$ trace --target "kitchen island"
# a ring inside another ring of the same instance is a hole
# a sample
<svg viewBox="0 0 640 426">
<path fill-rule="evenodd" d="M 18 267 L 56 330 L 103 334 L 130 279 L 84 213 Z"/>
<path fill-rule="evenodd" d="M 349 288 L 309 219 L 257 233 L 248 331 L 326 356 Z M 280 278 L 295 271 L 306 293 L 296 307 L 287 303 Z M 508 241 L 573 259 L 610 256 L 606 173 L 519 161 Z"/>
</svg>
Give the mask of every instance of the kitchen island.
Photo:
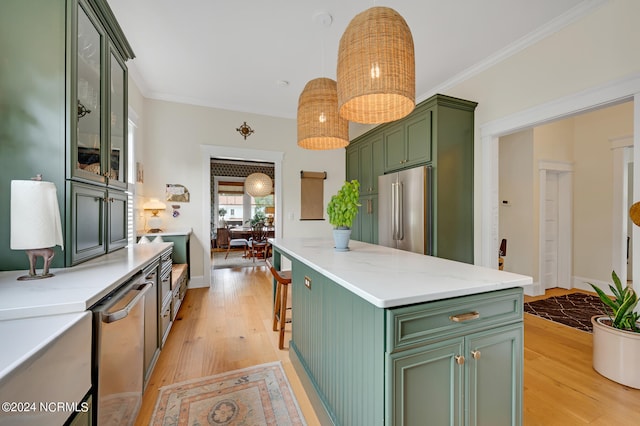
<svg viewBox="0 0 640 426">
<path fill-rule="evenodd" d="M 410 425 L 439 424 L 503 424 L 518 425 L 522 423 L 523 311 L 523 287 L 533 282 L 530 277 L 354 241 L 350 242 L 350 252 L 336 252 L 330 239 L 278 239 L 272 239 L 275 267 L 280 267 L 282 255 L 291 260 L 292 278 L 292 339 L 290 343 L 290 356 L 323 424 Z"/>
</svg>

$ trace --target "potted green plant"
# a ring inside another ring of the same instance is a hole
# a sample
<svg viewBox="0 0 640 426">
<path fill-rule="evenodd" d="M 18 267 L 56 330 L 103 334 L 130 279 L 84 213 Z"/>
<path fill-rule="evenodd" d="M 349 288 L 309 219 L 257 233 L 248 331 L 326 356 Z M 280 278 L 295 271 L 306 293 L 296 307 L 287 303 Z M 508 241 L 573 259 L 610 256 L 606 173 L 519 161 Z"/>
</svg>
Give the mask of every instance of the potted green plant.
<svg viewBox="0 0 640 426">
<path fill-rule="evenodd" d="M 591 320 L 593 327 L 593 367 L 600 374 L 614 381 L 633 388 L 640 389 L 640 366 L 636 360 L 640 351 L 640 314 L 634 310 L 638 304 L 638 298 L 636 292 L 629 286 L 623 286 L 615 271 L 612 271 L 613 285 L 608 285 L 614 297 L 608 295 L 596 285 L 589 283 L 596 292 L 601 300 L 612 312 L 610 316 L 594 316 Z"/>
<path fill-rule="evenodd" d="M 334 227 L 333 231 L 335 247 L 335 251 L 344 251 L 349 250 L 348 244 L 351 232 L 351 228 L 358 212 L 359 202 L 358 204 L 360 184 L 358 180 L 345 181 L 345 182 L 338 192 L 332 196 L 327 206 L 327 212 L 329 217 L 329 221 Z"/>
<path fill-rule="evenodd" d="M 227 213 L 227 211 L 224 207 L 220 207 L 218 211 L 219 217 L 219 227 L 224 227 L 226 226 L 226 222 L 224 218 L 224 217 Z"/>
</svg>

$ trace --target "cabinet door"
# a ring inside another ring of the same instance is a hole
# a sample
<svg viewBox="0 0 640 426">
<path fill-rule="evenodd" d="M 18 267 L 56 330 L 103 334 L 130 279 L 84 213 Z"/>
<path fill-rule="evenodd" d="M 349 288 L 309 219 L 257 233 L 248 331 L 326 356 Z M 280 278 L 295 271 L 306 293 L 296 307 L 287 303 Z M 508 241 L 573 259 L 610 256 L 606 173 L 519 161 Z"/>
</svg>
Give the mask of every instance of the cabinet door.
<svg viewBox="0 0 640 426">
<path fill-rule="evenodd" d="M 360 181 L 359 160 L 359 145 L 353 144 L 348 146 L 346 150 L 346 180 L 349 181 L 356 179 Z"/>
<path fill-rule="evenodd" d="M 505 425 L 522 425 L 522 380 L 523 356 L 522 352 L 523 338 L 523 329 L 521 323 L 474 334 L 467 338 L 466 346 L 468 351 L 467 361 L 469 394 L 468 405 L 468 425 L 472 426 L 479 425 L 496 426 Z"/>
<path fill-rule="evenodd" d="M 385 170 L 384 157 L 384 147 L 383 138 L 381 134 L 371 141 L 371 151 L 372 155 L 370 161 L 371 172 L 372 180 L 373 193 L 378 194 L 378 176 L 383 175 Z"/>
<path fill-rule="evenodd" d="M 112 48 L 110 53 L 109 82 L 109 96 L 110 114 L 108 118 L 109 124 L 109 138 L 108 155 L 105 156 L 108 162 L 104 165 L 107 175 L 109 185 L 122 188 L 126 187 L 127 179 L 127 135 L 128 131 L 126 95 L 126 68 L 124 63 Z"/>
<path fill-rule="evenodd" d="M 405 136 L 403 123 L 400 123 L 384 131 L 384 143 L 385 171 L 390 171 L 399 169 L 403 167 L 406 160 L 405 145 Z"/>
<path fill-rule="evenodd" d="M 388 355 L 388 370 L 391 375 L 388 387 L 388 416 L 386 424 L 398 426 L 449 425 L 462 425 L 464 421 L 464 385 L 464 365 L 458 365 L 457 358 L 463 354 L 464 340 L 462 337 Z"/>
<path fill-rule="evenodd" d="M 361 184 L 361 195 L 376 194 L 378 190 L 377 185 L 378 176 L 384 173 L 383 144 L 383 139 L 381 134 L 375 136 L 370 140 L 360 146 L 359 161 L 359 165 Z"/>
<path fill-rule="evenodd" d="M 84 260 L 106 253 L 105 234 L 105 206 L 106 194 L 104 190 L 75 182 L 70 182 L 71 187 L 70 191 L 71 195 L 71 244 L 67 244 L 66 250 L 70 253 L 71 260 L 71 264 L 76 264 Z"/>
<path fill-rule="evenodd" d="M 407 120 L 405 124 L 406 142 L 406 166 L 410 166 L 420 164 L 431 161 L 431 111 L 427 110 Z"/>
<path fill-rule="evenodd" d="M 71 166 L 72 176 L 98 182 L 105 182 L 103 167 L 103 153 L 102 149 L 104 145 L 103 118 L 103 91 L 102 64 L 104 40 L 105 35 L 97 19 L 81 1 L 78 6 L 77 27 L 77 53 L 76 58 L 77 78 L 76 89 L 77 107 L 72 122 L 76 122 L 76 134 L 72 141 L 72 151 Z"/>
<path fill-rule="evenodd" d="M 158 283 L 159 271 L 158 263 L 154 263 L 153 267 L 145 269 L 145 282 L 152 284 L 152 287 L 145 296 L 144 319 L 144 386 L 146 387 L 160 350 L 159 331 L 159 315 L 158 317 L 159 307 L 158 299 L 159 293 L 159 287 Z"/>
<path fill-rule="evenodd" d="M 108 244 L 107 248 L 109 252 L 126 246 L 128 242 L 127 211 L 127 194 L 121 191 L 117 191 L 113 190 L 108 192 L 107 207 L 108 205 L 108 227 L 107 225 Z"/>
<path fill-rule="evenodd" d="M 371 195 L 360 198 L 361 207 L 359 208 L 360 224 L 360 241 L 376 244 L 378 243 L 378 222 L 377 218 L 378 216 L 377 195 Z"/>
</svg>

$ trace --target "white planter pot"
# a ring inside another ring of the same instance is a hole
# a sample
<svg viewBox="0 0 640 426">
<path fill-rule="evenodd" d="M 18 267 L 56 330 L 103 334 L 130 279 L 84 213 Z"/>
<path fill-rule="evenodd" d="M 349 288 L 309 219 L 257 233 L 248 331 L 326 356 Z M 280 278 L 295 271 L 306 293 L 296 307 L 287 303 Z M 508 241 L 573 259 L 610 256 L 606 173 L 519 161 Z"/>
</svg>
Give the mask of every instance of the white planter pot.
<svg viewBox="0 0 640 426">
<path fill-rule="evenodd" d="M 336 251 L 348 251 L 349 249 L 348 244 L 350 239 L 351 229 L 333 229 L 334 247 Z"/>
<path fill-rule="evenodd" d="M 600 320 L 609 318 L 605 316 L 593 316 L 591 320 L 593 327 L 593 366 L 596 371 L 605 377 L 616 382 L 633 388 L 640 389 L 640 333 L 621 330 L 612 327 L 601 323 Z"/>
</svg>

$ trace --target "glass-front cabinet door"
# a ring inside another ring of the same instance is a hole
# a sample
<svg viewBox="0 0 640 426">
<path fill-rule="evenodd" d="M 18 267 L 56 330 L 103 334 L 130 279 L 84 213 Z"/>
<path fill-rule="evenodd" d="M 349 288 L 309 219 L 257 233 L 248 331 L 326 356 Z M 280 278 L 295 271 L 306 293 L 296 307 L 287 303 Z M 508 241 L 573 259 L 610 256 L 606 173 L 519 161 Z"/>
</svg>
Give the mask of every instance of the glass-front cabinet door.
<svg viewBox="0 0 640 426">
<path fill-rule="evenodd" d="M 106 167 L 109 186 L 126 187 L 127 179 L 126 173 L 127 169 L 127 152 L 125 143 L 128 129 L 127 117 L 126 88 L 126 68 L 123 62 L 116 53 L 112 50 L 109 57 L 110 67 L 109 85 L 108 85 L 110 105 L 109 128 L 109 132 L 110 150 Z"/>
<path fill-rule="evenodd" d="M 105 182 L 103 167 L 103 154 L 102 107 L 103 103 L 102 88 L 102 64 L 104 40 L 104 36 L 94 17 L 89 15 L 80 3 L 78 8 L 77 25 L 77 85 L 76 89 L 77 105 L 77 131 L 75 145 L 72 149 L 71 168 L 73 177 L 77 177 L 94 181 Z"/>
</svg>

